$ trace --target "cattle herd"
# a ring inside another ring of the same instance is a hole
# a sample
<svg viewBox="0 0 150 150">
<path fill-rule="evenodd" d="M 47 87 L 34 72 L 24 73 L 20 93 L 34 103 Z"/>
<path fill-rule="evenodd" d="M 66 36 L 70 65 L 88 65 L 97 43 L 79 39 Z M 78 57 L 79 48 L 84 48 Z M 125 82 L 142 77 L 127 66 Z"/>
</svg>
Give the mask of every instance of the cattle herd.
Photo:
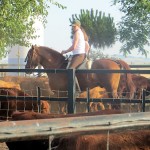
<svg viewBox="0 0 150 150">
<path fill-rule="evenodd" d="M 95 134 L 96 133 L 90 134 L 80 134 L 80 133 L 63 136 L 55 137 L 52 141 L 51 145 L 51 149 L 56 150 L 104 150 L 108 149 L 113 150 L 148 150 L 150 147 L 150 134 L 149 130 L 141 130 L 137 131 L 124 131 L 117 133 L 110 132 L 108 136 L 108 132 L 104 132 L 100 134 L 99 133 Z M 70 117 L 75 116 L 73 117 L 96 115 L 103 115 L 118 114 L 125 113 L 119 110 L 113 110 L 109 109 L 111 110 L 104 110 L 96 112 L 71 115 L 65 115 L 59 114 L 61 115 L 55 114 L 56 115 L 39 114 L 34 112 L 30 112 L 14 113 L 12 117 L 12 120 L 30 120 L 34 119 L 61 118 Z M 49 146 L 49 141 L 48 139 L 44 139 L 42 140 L 38 140 L 7 142 L 6 143 L 10 150 L 34 150 L 32 149 L 39 150 L 48 150 Z"/>
<path fill-rule="evenodd" d="M 106 115 L 125 113 L 124 111 L 118 110 L 113 110 L 108 105 L 107 110 L 103 103 L 90 103 L 91 113 L 86 113 L 84 112 L 72 115 L 56 114 L 51 114 L 51 109 L 52 107 L 49 102 L 42 100 L 40 104 L 41 106 L 41 113 L 38 113 L 38 105 L 36 101 L 30 100 L 19 100 L 19 96 L 32 96 L 24 91 L 21 87 L 13 82 L 0 81 L 0 95 L 6 96 L 0 99 L 0 120 L 28 120 L 37 119 L 58 118 L 62 118 L 74 116 L 76 117 L 80 116 L 89 115 L 101 115 L 108 114 Z M 144 130 L 140 131 L 130 131 L 118 133 L 110 133 L 108 141 L 108 133 L 97 134 L 83 135 L 81 134 L 69 135 L 61 137 L 55 137 L 51 144 L 52 149 L 57 150 L 106 150 L 109 146 L 109 150 L 127 150 L 125 149 L 134 150 L 146 150 L 150 149 L 150 132 L 148 130 Z M 42 139 L 44 140 L 23 141 L 5 142 L 10 150 L 47 150 L 49 147 L 49 143 L 48 139 Z M 132 75 L 132 79 L 134 83 L 136 91 L 135 94 L 135 99 L 142 99 L 142 89 L 147 90 L 146 95 L 148 96 L 150 92 L 150 79 L 140 75 Z M 107 91 L 103 88 L 97 87 L 90 90 L 90 98 L 108 98 Z M 118 94 L 121 98 L 126 96 L 126 86 L 125 79 L 121 77 L 121 80 L 118 91 Z M 82 92 L 79 97 L 84 99 L 87 95 L 86 92 Z M 9 96 L 14 96 L 17 98 L 9 99 Z"/>
</svg>

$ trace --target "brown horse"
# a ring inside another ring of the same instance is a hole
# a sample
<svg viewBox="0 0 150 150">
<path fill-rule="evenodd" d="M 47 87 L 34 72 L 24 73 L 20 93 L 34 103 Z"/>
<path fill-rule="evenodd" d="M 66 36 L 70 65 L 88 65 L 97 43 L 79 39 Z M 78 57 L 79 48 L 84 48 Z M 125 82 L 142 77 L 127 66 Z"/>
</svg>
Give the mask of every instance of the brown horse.
<svg viewBox="0 0 150 150">
<path fill-rule="evenodd" d="M 28 68 L 32 69 L 37 68 L 38 64 L 42 65 L 44 69 L 65 69 L 67 65 L 67 61 L 64 56 L 57 51 L 54 50 L 47 47 L 41 46 L 32 46 L 27 55 L 26 59 L 24 60 L 28 63 L 26 63 L 25 68 L 28 69 Z M 117 73 L 103 74 L 94 74 L 94 73 L 91 75 L 78 73 L 76 76 L 77 76 L 80 87 L 82 91 L 85 91 L 87 87 L 88 87 L 92 88 L 97 86 L 98 85 L 105 88 L 108 93 L 109 91 L 109 97 L 112 98 L 118 98 L 118 96 L 117 92 L 121 74 Z M 92 65 L 92 69 L 112 69 L 119 70 L 123 68 L 126 69 L 130 69 L 129 65 L 123 61 L 121 60 L 114 60 L 116 61 L 109 59 L 100 59 L 95 61 L 94 61 Z M 57 74 L 51 73 L 47 73 L 49 80 L 49 84 L 51 89 L 53 90 L 66 91 L 67 89 L 68 84 L 67 79 L 67 75 L 62 73 L 55 73 Z M 126 74 L 127 83 L 129 92 L 131 92 L 130 97 L 131 98 L 132 98 L 134 91 L 134 85 L 132 81 L 131 74 Z M 61 96 L 61 92 L 59 92 L 60 97 Z"/>
</svg>

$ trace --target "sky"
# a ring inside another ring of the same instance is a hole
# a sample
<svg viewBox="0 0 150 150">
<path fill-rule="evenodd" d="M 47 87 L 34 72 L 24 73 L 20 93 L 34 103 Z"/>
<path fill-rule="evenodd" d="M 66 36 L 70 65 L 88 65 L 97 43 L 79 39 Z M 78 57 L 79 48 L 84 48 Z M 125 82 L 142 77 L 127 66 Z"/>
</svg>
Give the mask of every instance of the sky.
<svg viewBox="0 0 150 150">
<path fill-rule="evenodd" d="M 119 7 L 117 6 L 112 5 L 112 1 L 114 0 L 55 0 L 58 2 L 63 5 L 67 7 L 68 8 L 63 10 L 53 5 L 52 4 L 49 10 L 48 9 L 49 14 L 47 18 L 48 24 L 47 22 L 46 27 L 44 31 L 44 45 L 54 49 L 60 52 L 67 49 L 71 46 L 72 42 L 70 37 L 71 33 L 71 30 L 69 18 L 72 18 L 72 15 L 75 14 L 80 14 L 80 10 L 83 9 L 87 10 L 85 9 L 92 10 L 90 9 L 101 11 L 105 13 L 106 15 L 110 14 L 110 16 L 114 18 L 114 21 L 117 26 L 117 23 L 121 21 L 121 18 L 123 15 L 124 14 L 119 11 Z M 120 50 L 122 44 L 120 42 L 116 42 L 110 49 L 106 48 L 103 50 L 104 54 L 113 55 L 122 55 L 119 50 Z M 132 54 L 131 54 L 127 56 L 141 57 L 146 58 L 140 54 L 135 50 L 134 50 Z M 150 54 L 149 53 L 148 58 L 150 58 Z"/>
<path fill-rule="evenodd" d="M 44 45 L 52 48 L 60 52 L 63 50 L 67 49 L 72 45 L 70 37 L 71 31 L 71 30 L 69 18 L 71 18 L 73 14 L 80 14 L 80 10 L 83 9 L 87 10 L 85 9 L 91 10 L 91 9 L 100 11 L 105 12 L 106 16 L 109 14 L 110 14 L 110 16 L 114 18 L 114 21 L 116 25 L 121 19 L 121 13 L 117 7 L 118 6 L 112 6 L 112 0 L 55 0 L 68 8 L 63 10 L 53 5 L 51 6 L 49 10 L 48 9 L 49 14 L 47 18 L 48 22 L 44 31 Z M 107 54 L 119 54 L 120 45 L 122 44 L 118 43 L 117 43 L 110 49 L 106 49 L 103 51 Z"/>
</svg>

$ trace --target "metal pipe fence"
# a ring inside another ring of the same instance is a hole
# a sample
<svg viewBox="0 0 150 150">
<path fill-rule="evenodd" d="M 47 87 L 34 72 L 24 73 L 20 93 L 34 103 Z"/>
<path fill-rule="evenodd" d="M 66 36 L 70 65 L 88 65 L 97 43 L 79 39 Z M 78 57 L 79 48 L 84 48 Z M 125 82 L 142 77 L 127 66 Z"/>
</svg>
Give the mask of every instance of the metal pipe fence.
<svg viewBox="0 0 150 150">
<path fill-rule="evenodd" d="M 122 114 L 107 116 L 108 115 L 100 116 L 94 116 L 82 117 L 63 118 L 53 119 L 35 120 L 27 121 L 18 121 L 0 122 L 0 142 L 11 141 L 27 140 L 36 139 L 43 139 L 43 138 L 47 139 L 52 136 L 57 136 L 64 135 L 72 133 L 77 133 L 79 132 L 84 134 L 91 133 L 99 133 L 102 131 L 111 131 L 133 129 L 133 130 L 138 129 L 150 129 L 150 112 L 144 112 L 142 113 L 134 113 Z M 75 83 L 74 79 L 75 73 L 104 73 L 102 74 L 109 73 L 133 73 L 150 74 L 150 70 L 75 70 L 71 69 L 65 70 L 51 69 L 53 70 L 45 69 L 0 69 L 0 72 L 36 72 L 40 73 L 44 72 L 49 73 L 66 73 L 68 76 L 68 97 L 62 98 L 61 97 L 61 101 L 68 102 L 68 113 L 75 113 L 75 104 L 74 106 L 75 100 Z M 76 98 L 80 102 L 97 102 L 128 103 L 142 103 L 143 112 L 145 109 L 145 104 L 150 102 L 143 97 L 142 102 L 141 100 L 119 99 L 90 99 L 89 94 L 89 89 L 87 89 L 87 98 Z M 12 96 L 9 96 L 9 99 L 13 99 L 15 98 L 19 100 L 30 100 L 32 97 L 32 100 L 37 100 L 40 105 L 40 100 L 56 101 L 60 101 L 60 98 L 55 98 L 45 97 L 41 96 L 40 88 L 37 89 L 38 96 L 25 96 L 27 97 L 21 96 L 16 97 Z M 0 96 L 0 98 L 4 98 L 6 96 Z M 143 91 L 143 95 L 145 95 L 145 91 Z M 41 109 L 39 105 L 39 113 Z"/>
<path fill-rule="evenodd" d="M 112 73 L 129 73 L 136 74 L 134 73 L 150 74 L 150 70 L 107 70 L 103 69 L 103 70 L 98 69 L 92 70 L 84 70 L 64 69 L 0 69 L 0 72 L 36 72 L 40 73 L 44 72 L 49 73 L 66 73 L 68 77 L 68 97 L 64 98 L 61 98 L 61 101 L 64 101 L 68 103 L 68 113 L 75 113 L 76 108 L 75 107 L 76 98 L 75 95 L 75 91 L 76 87 L 74 79 L 75 79 L 75 73 L 95 73 L 99 74 L 99 73 L 103 74 Z M 141 103 L 142 105 L 142 111 L 145 111 L 145 104 L 150 102 L 149 100 L 145 100 L 145 91 L 143 91 L 143 97 L 142 101 L 140 100 L 132 99 L 109 99 L 111 98 L 104 99 L 106 98 L 100 99 L 93 99 L 93 97 L 91 101 L 90 97 L 84 99 L 82 98 L 77 98 L 78 102 L 96 102 L 111 103 L 115 104 L 122 103 Z M 18 96 L 17 99 L 20 100 L 29 100 L 27 99 L 37 100 L 38 98 L 38 104 L 39 110 L 40 112 L 40 100 L 56 101 L 60 101 L 60 99 L 58 98 L 40 97 L 40 90 L 38 87 L 38 94 L 37 92 L 38 97 L 33 97 L 35 96 L 29 97 L 24 97 Z M 9 96 L 9 99 L 13 99 L 17 97 L 15 97 Z M 4 98 L 4 96 L 0 96 L 0 98 Z M 88 108 L 87 108 L 88 110 L 90 109 Z M 141 68 L 141 65 L 140 66 Z"/>
</svg>

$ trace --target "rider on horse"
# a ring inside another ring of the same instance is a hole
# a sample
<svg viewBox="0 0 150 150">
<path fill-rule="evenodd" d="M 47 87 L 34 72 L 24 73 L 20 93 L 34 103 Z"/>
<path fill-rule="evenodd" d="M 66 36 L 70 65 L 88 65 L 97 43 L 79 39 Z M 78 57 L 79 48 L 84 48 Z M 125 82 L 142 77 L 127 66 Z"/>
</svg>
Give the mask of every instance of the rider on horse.
<svg viewBox="0 0 150 150">
<path fill-rule="evenodd" d="M 71 47 L 68 48 L 70 49 L 64 50 L 60 53 L 63 54 L 64 54 L 72 51 L 73 55 L 73 56 L 70 63 L 68 64 L 67 69 L 76 69 L 82 64 L 86 57 L 86 52 L 88 52 L 90 48 L 88 42 L 88 37 L 86 33 L 82 27 L 81 28 L 81 24 L 79 20 L 74 20 L 74 21 L 71 26 L 72 26 L 73 34 L 73 41 Z M 79 86 L 77 78 L 76 79 L 76 83 L 78 87 L 79 91 L 81 91 Z"/>
<path fill-rule="evenodd" d="M 88 51 L 90 47 L 89 46 L 88 41 L 88 37 L 86 33 L 82 27 L 81 28 L 81 24 L 79 20 L 75 20 L 72 24 L 71 27 L 72 25 L 73 35 L 73 41 L 71 47 L 70 47 L 66 50 L 64 50 L 60 53 L 63 54 L 67 53 L 72 51 L 73 55 L 71 62 L 68 66 L 67 68 L 77 69 L 82 63 L 86 57 L 86 51 Z"/>
</svg>

